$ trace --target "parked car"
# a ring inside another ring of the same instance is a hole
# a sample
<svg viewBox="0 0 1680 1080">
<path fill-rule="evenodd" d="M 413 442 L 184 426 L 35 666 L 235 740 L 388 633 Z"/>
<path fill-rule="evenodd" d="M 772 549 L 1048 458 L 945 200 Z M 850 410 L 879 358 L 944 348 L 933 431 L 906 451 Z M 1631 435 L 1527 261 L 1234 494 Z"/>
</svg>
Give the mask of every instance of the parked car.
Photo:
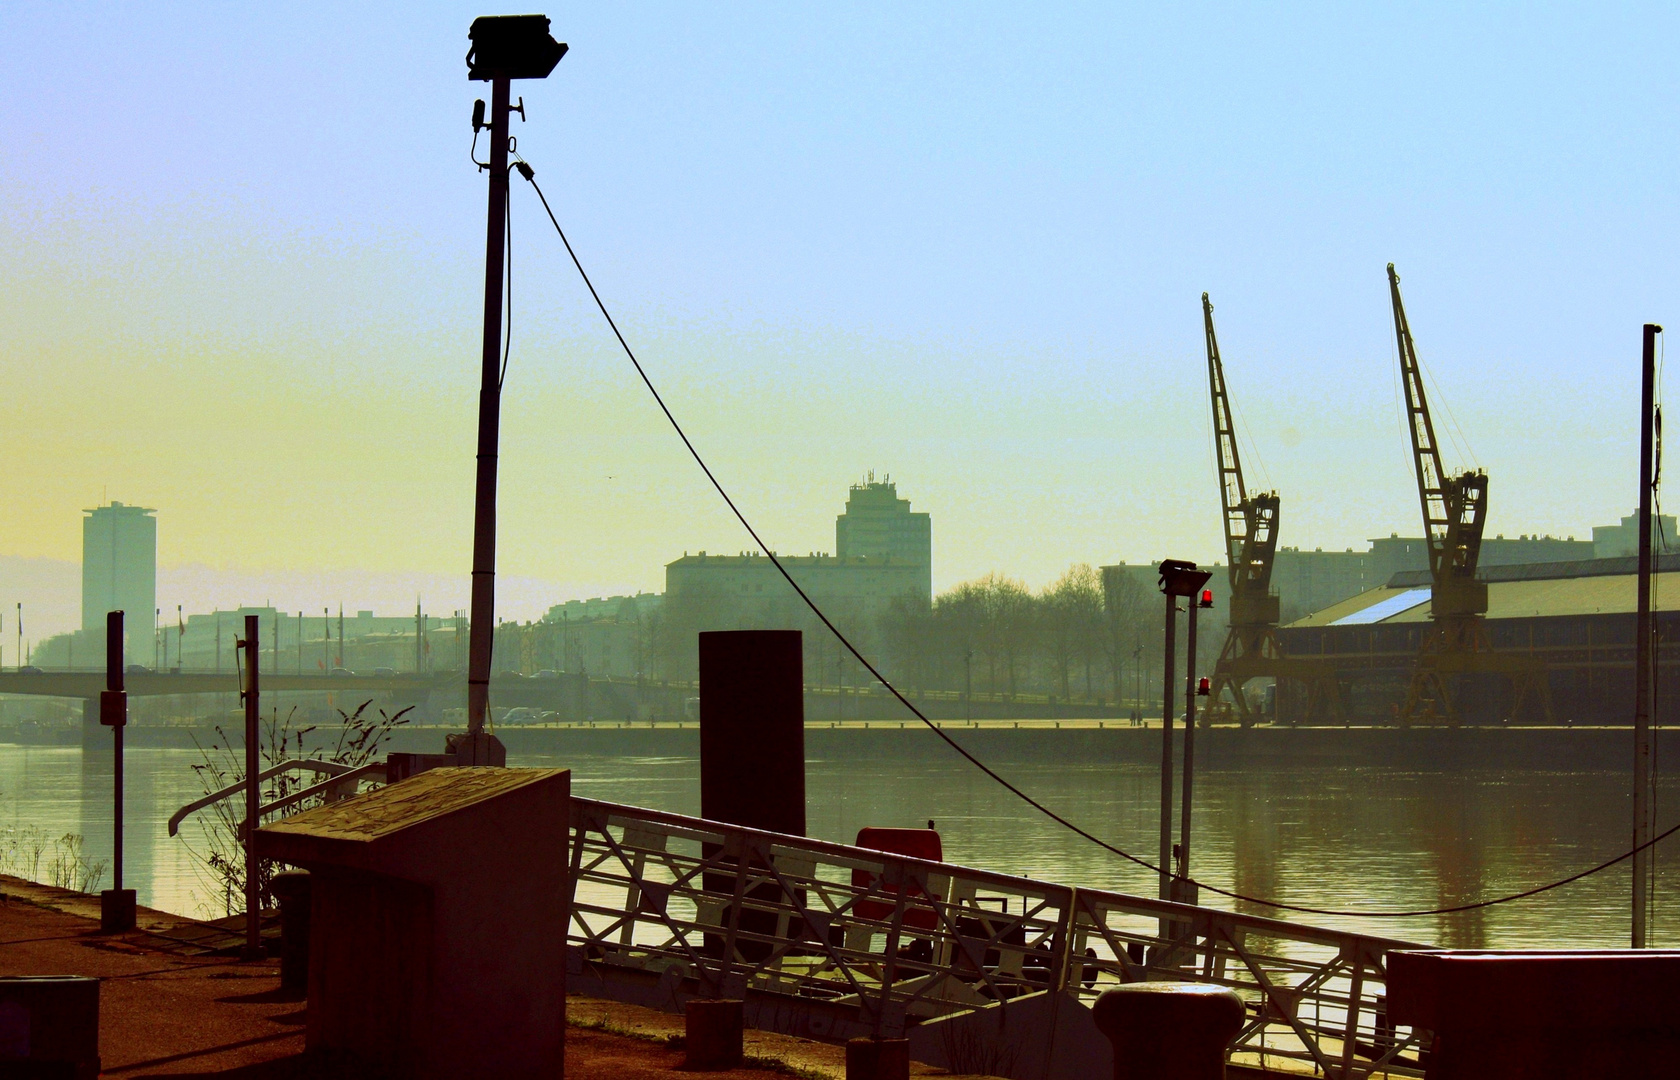
<svg viewBox="0 0 1680 1080">
<path fill-rule="evenodd" d="M 517 707 L 509 710 L 502 718 L 502 723 L 512 725 L 534 723 L 537 719 L 537 714 L 534 709 L 523 707 Z"/>
<path fill-rule="evenodd" d="M 125 670 L 126 674 L 134 675 L 151 674 L 153 670 L 141 664 L 129 664 Z"/>
<path fill-rule="evenodd" d="M 43 674 L 43 670 L 39 667 L 34 665 L 23 665 L 16 670 L 20 674 Z"/>
<path fill-rule="evenodd" d="M 349 669 L 341 667 L 334 667 L 329 672 L 329 676 L 333 677 L 348 676 L 352 676 L 356 673 Z"/>
<path fill-rule="evenodd" d="M 560 678 L 561 673 L 553 669 L 545 669 L 538 672 L 532 677 L 538 679 L 556 679 Z"/>
<path fill-rule="evenodd" d="M 386 678 L 394 677 L 398 674 L 395 669 L 388 667 L 379 667 L 374 669 L 373 675 L 377 677 Z"/>
</svg>

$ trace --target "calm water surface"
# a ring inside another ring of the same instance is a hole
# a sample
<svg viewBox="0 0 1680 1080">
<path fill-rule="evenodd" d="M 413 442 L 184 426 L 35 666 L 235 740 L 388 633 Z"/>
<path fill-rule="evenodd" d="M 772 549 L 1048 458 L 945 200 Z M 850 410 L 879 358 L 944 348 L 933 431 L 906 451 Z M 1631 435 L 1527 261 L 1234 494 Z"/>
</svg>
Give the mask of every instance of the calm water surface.
<svg viewBox="0 0 1680 1080">
<path fill-rule="evenodd" d="M 1628 847 L 1629 801 L 1626 776 L 1602 772 L 1431 772 L 1270 764 L 1259 770 L 1206 770 L 1198 776 L 1192 872 L 1201 880 L 1239 892 L 1318 907 L 1364 910 L 1433 908 L 1514 892 L 1577 872 Z M 864 825 L 919 826 L 934 818 L 951 862 L 1079 885 L 1151 894 L 1153 877 L 1064 831 L 961 762 L 930 757 L 898 762 L 813 760 L 807 770 L 808 828 L 814 837 L 849 842 Z M 1287 915 L 1283 917 L 1454 947 L 1616 947 L 1627 945 L 1629 873 L 1626 864 L 1528 901 L 1452 916 L 1388 919 Z M 125 884 L 138 890 L 140 903 L 189 915 L 222 915 L 226 899 L 192 854 L 205 846 L 202 826 L 189 823 L 175 839 L 166 836 L 165 821 L 175 809 L 201 794 L 193 750 L 129 750 Z M 76 749 L 0 745 L 0 829 L 38 827 L 51 835 L 82 834 L 90 857 L 108 859 L 110 846 L 110 757 Z M 1002 773 L 1094 833 L 1151 859 L 1157 842 L 1158 774 L 1143 766 L 1112 764 L 997 764 Z M 526 757 L 509 764 L 570 766 L 576 794 L 688 814 L 698 814 L 698 761 L 692 758 Z M 1655 944 L 1680 944 L 1680 846 L 1658 850 L 1653 915 Z M 1680 783 L 1664 782 L 1659 789 L 1659 820 L 1680 817 Z M 1273 915 L 1268 909 L 1238 903 L 1237 909 Z"/>
</svg>

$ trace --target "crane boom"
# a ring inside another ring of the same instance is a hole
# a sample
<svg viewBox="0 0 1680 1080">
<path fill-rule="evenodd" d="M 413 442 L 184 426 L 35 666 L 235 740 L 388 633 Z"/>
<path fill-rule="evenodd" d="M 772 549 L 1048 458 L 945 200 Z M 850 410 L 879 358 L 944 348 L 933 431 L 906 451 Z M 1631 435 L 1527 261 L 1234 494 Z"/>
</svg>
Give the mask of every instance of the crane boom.
<svg viewBox="0 0 1680 1080">
<path fill-rule="evenodd" d="M 1276 491 L 1249 494 L 1244 480 L 1231 406 L 1208 293 L 1202 296 L 1210 393 L 1223 525 L 1230 584 L 1229 630 L 1211 679 L 1211 709 L 1205 714 L 1210 722 L 1216 716 L 1233 716 L 1246 727 L 1258 719 L 1244 688 L 1251 679 L 1261 678 L 1298 684 L 1305 689 L 1306 716 L 1326 712 L 1333 718 L 1346 717 L 1345 703 L 1334 669 L 1319 658 L 1286 658 L 1277 638 L 1281 599 L 1270 590 L 1277 545 L 1280 501 Z M 1291 709 L 1280 695 L 1272 713 L 1274 721 Z"/>
<path fill-rule="evenodd" d="M 1488 476 L 1478 469 L 1449 477 L 1443 467 L 1413 339 L 1401 297 L 1398 275 L 1392 263 L 1387 267 L 1407 415 L 1432 580 L 1432 614 L 1437 618 L 1480 615 L 1487 610 L 1487 586 L 1475 581 L 1487 507 Z"/>
<path fill-rule="evenodd" d="M 1202 297 L 1214 434 L 1234 623 L 1258 612 L 1269 592 L 1276 546 L 1279 499 L 1275 491 L 1248 497 L 1242 470 L 1233 417 L 1213 320 L 1213 308 L 1207 292 Z M 1276 603 L 1272 604 L 1269 622 L 1276 623 Z"/>
</svg>

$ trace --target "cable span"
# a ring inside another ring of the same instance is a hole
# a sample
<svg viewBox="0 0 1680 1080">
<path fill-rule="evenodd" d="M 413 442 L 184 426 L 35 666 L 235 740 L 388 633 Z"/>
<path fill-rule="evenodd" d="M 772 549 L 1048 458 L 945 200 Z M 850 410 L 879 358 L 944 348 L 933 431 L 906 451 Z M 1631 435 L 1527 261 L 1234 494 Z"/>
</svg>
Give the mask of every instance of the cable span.
<svg viewBox="0 0 1680 1080">
<path fill-rule="evenodd" d="M 1158 866 L 1108 843 L 1047 806 L 993 770 L 935 724 L 886 679 L 814 603 L 755 530 L 701 456 L 643 368 L 599 296 L 535 179 L 533 169 L 522 160 L 515 166 L 534 189 L 597 306 L 652 397 L 692 457 L 738 521 L 804 603 L 842 645 L 907 710 L 973 766 L 1042 815 L 1090 843 L 1158 875 L 1163 872 Z M 1405 911 L 1364 911 L 1321 908 L 1255 897 L 1190 879 L 1199 889 L 1234 900 L 1285 911 L 1337 917 L 1362 918 L 1404 918 L 1450 914 L 1486 908 L 1539 895 L 1608 869 L 1680 831 L 1678 824 L 1643 845 L 1569 877 L 1514 894 L 1455 906 Z"/>
</svg>

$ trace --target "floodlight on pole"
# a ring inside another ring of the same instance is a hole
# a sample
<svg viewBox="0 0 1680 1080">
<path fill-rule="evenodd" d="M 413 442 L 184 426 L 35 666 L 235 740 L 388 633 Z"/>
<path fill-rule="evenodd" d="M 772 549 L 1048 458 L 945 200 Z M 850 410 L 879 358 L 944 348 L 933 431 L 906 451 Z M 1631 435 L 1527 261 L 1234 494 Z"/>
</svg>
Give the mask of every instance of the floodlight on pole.
<svg viewBox="0 0 1680 1080">
<path fill-rule="evenodd" d="M 1160 899 L 1174 899 L 1173 873 L 1174 851 L 1172 836 L 1174 738 L 1173 733 L 1173 683 L 1176 676 L 1175 663 L 1176 615 L 1180 598 L 1188 599 L 1193 629 L 1196 607 L 1195 598 L 1211 576 L 1211 572 L 1199 570 L 1194 562 L 1166 558 L 1159 565 L 1159 587 L 1165 598 L 1163 699 L 1162 704 L 1162 755 L 1160 781 L 1159 851 L 1158 856 Z M 1166 935 L 1171 930 L 1169 921 L 1163 917 L 1160 924 L 1162 934 Z M 1192 630 L 1189 648 L 1194 658 L 1194 638 Z"/>
<path fill-rule="evenodd" d="M 1196 563 L 1184 560 L 1166 559 L 1158 567 L 1160 591 L 1169 596 L 1178 597 L 1195 597 L 1212 575 L 1210 571 L 1199 570 Z M 1211 596 L 1208 604 L 1204 606 L 1211 606 Z"/>
<path fill-rule="evenodd" d="M 451 736 L 450 748 L 462 765 L 505 765 L 505 749 L 485 730 L 495 623 L 494 590 L 497 467 L 501 381 L 503 266 L 508 189 L 509 113 L 516 110 L 524 117 L 522 100 L 517 110 L 510 106 L 510 80 L 546 78 L 568 49 L 549 34 L 550 20 L 544 15 L 482 16 L 471 23 L 467 59 L 469 81 L 489 81 L 492 92 L 487 123 L 482 102 L 473 107 L 474 140 L 484 126 L 489 130 L 489 181 L 481 375 L 467 697 L 468 729 L 464 737 Z"/>
</svg>

